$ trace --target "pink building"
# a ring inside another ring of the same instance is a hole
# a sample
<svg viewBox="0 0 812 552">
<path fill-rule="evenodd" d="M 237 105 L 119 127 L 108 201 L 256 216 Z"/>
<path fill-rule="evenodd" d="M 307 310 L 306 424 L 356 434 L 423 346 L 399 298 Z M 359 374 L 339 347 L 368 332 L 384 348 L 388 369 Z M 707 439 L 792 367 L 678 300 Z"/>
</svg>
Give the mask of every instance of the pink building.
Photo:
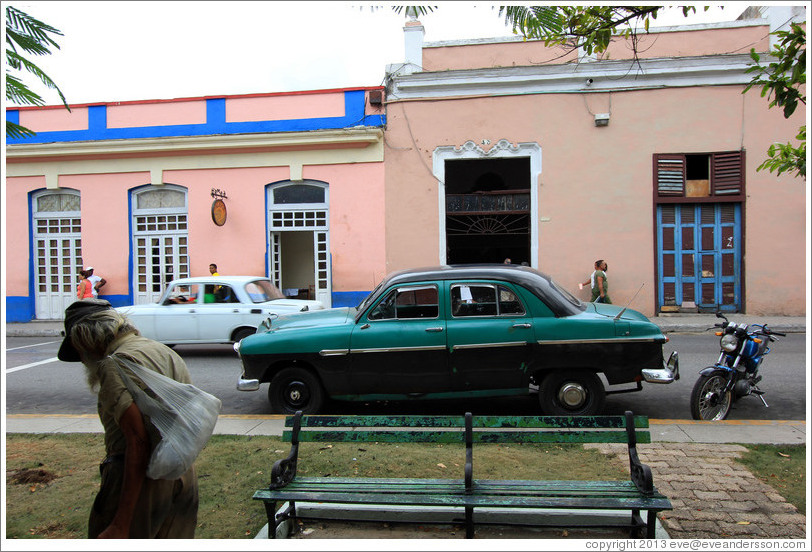
<svg viewBox="0 0 812 552">
<path fill-rule="evenodd" d="M 742 94 L 750 79 L 750 47 L 764 54 L 770 47 L 770 33 L 792 18 L 805 20 L 805 8 L 764 8 L 762 18 L 716 24 L 665 28 L 640 36 L 636 61 L 627 42 L 619 39 L 598 59 L 516 38 L 422 43 L 423 27 L 415 20 L 405 26 L 407 63 L 389 67 L 386 108 L 386 270 L 424 265 L 478 262 L 525 262 L 547 273 L 584 300 L 591 299 L 588 290 L 578 291 L 578 284 L 588 279 L 597 259 L 606 259 L 612 301 L 652 315 L 662 312 L 724 311 L 779 315 L 804 315 L 806 284 L 806 191 L 803 179 L 756 170 L 772 143 L 792 140 L 806 120 L 802 108 L 788 120 L 755 89 Z"/>
<path fill-rule="evenodd" d="M 221 274 L 270 275 L 285 292 L 322 300 L 327 306 L 354 303 L 383 276 L 385 245 L 381 229 L 384 225 L 382 91 L 380 87 L 293 93 L 132 102 L 72 106 L 71 113 L 60 107 L 6 109 L 6 117 L 38 133 L 30 139 L 8 140 L 6 171 L 6 245 L 7 275 L 6 320 L 60 319 L 66 306 L 75 300 L 79 269 L 90 265 L 108 281 L 101 294 L 115 305 L 154 302 L 172 278 L 208 274 L 209 263 L 216 263 Z M 225 221 L 213 216 L 213 202 L 221 198 L 226 207 Z M 357 209 L 362 196 L 366 209 Z"/>
<path fill-rule="evenodd" d="M 625 41 L 616 41 L 601 58 L 580 56 L 516 37 L 423 44 L 423 27 L 415 20 L 405 26 L 406 62 L 388 67 L 386 95 L 381 87 L 75 106 L 70 114 L 61 107 L 6 109 L 6 117 L 38 132 L 34 138 L 8 141 L 6 171 L 7 321 L 61 318 L 65 306 L 74 300 L 78 270 L 90 264 L 108 281 L 102 295 L 117 305 L 153 302 L 173 277 L 207 274 L 209 263 L 217 263 L 220 273 L 268 275 L 286 292 L 313 296 L 332 306 L 355 305 L 390 271 L 426 265 L 480 262 L 524 262 L 547 273 L 586 301 L 591 297 L 577 285 L 588 279 L 596 259 L 606 259 L 612 300 L 649 314 L 722 310 L 771 315 L 804 315 L 806 286 L 806 182 L 757 170 L 770 144 L 790 140 L 805 120 L 801 109 L 788 121 L 755 90 L 742 94 L 749 81 L 750 47 L 764 54 L 777 27 L 806 13 L 802 8 L 769 7 L 754 13 L 765 17 L 720 24 L 664 28 L 640 36 L 637 62 Z M 213 217 L 212 202 L 221 195 L 228 211 L 224 224 Z"/>
</svg>

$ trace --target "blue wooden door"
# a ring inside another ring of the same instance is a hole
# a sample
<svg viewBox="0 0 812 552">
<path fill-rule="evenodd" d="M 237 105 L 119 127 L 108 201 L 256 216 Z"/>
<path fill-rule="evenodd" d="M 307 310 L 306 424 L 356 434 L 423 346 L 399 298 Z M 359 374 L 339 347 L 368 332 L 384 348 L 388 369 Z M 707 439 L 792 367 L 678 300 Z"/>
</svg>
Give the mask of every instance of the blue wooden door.
<svg viewBox="0 0 812 552">
<path fill-rule="evenodd" d="M 657 208 L 658 312 L 664 307 L 675 306 L 685 310 L 740 312 L 742 303 L 741 275 L 741 206 L 737 203 L 661 204 Z"/>
</svg>

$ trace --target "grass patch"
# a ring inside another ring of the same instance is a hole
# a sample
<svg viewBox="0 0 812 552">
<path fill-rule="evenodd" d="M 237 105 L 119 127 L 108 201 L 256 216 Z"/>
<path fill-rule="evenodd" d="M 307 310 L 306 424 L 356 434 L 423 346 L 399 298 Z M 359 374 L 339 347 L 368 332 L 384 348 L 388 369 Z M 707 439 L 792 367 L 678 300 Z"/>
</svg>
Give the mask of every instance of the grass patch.
<svg viewBox="0 0 812 552">
<path fill-rule="evenodd" d="M 806 513 L 806 445 L 745 445 L 749 450 L 738 461 L 744 465 L 758 478 L 771 486 L 783 497 L 797 508 L 800 513 Z"/>
<path fill-rule="evenodd" d="M 88 514 L 100 483 L 98 464 L 104 454 L 102 434 L 7 434 L 6 477 L 7 538 L 47 538 L 80 539 L 86 537 Z M 262 504 L 251 499 L 254 491 L 267 485 L 273 461 L 287 456 L 289 445 L 276 437 L 214 435 L 196 462 L 199 484 L 200 501 L 196 538 L 215 539 L 253 538 L 267 522 Z M 312 476 L 445 478 L 462 479 L 464 462 L 463 446 L 420 444 L 337 444 L 303 443 L 300 447 L 299 473 Z M 510 479 L 519 477 L 533 479 L 627 479 L 620 463 L 610 462 L 597 450 L 585 450 L 578 445 L 482 445 L 474 449 L 475 476 L 483 478 Z"/>
<path fill-rule="evenodd" d="M 100 485 L 98 465 L 104 453 L 102 434 L 6 434 L 6 522 L 7 538 L 81 539 L 86 537 L 89 510 Z M 199 481 L 200 501 L 196 538 L 213 539 L 253 538 L 267 522 L 262 504 L 251 499 L 254 491 L 267 485 L 273 461 L 287 456 L 289 445 L 276 437 L 214 435 L 196 462 Z M 299 473 L 312 476 L 367 477 L 462 478 L 464 462 L 463 446 L 426 444 L 339 444 L 301 443 Z M 560 445 L 478 445 L 474 451 L 475 477 L 495 479 L 555 479 L 622 480 L 628 478 L 622 462 L 611 462 L 597 450 L 564 444 Z M 804 445 L 745 445 L 749 450 L 740 461 L 755 475 L 770 485 L 801 512 L 806 512 L 806 454 Z"/>
</svg>

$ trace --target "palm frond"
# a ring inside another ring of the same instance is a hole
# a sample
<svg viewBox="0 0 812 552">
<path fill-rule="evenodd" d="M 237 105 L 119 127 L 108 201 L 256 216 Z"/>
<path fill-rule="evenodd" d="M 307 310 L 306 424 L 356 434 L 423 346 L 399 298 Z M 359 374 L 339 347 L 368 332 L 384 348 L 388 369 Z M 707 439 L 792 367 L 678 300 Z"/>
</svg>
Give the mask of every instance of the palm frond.
<svg viewBox="0 0 812 552">
<path fill-rule="evenodd" d="M 25 138 L 35 136 L 34 132 L 20 125 L 7 120 L 6 121 L 6 133 L 7 137 L 17 139 L 21 138 Z"/>
<path fill-rule="evenodd" d="M 399 6 L 392 6 L 392 10 L 396 13 L 400 15 L 405 11 L 405 16 L 414 15 L 415 17 L 427 15 L 429 13 L 434 11 L 437 6 L 426 6 L 403 5 Z"/>
<path fill-rule="evenodd" d="M 6 99 L 9 101 L 19 105 L 32 105 L 41 106 L 45 103 L 41 96 L 27 87 L 24 83 L 14 76 L 7 74 Z"/>
</svg>

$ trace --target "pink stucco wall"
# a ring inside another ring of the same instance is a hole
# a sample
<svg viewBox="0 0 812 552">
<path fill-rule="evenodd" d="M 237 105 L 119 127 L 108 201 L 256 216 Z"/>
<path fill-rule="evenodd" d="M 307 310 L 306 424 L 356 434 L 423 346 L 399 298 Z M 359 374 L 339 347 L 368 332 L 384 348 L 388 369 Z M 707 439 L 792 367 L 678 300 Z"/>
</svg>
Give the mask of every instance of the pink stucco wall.
<svg viewBox="0 0 812 552">
<path fill-rule="evenodd" d="M 359 163 L 351 165 L 321 165 L 305 167 L 303 173 L 304 178 L 330 182 L 330 245 L 332 260 L 333 290 L 338 292 L 372 290 L 386 275 L 385 262 L 386 252 L 385 231 L 386 219 L 383 183 L 384 179 L 384 163 Z"/>
<path fill-rule="evenodd" d="M 110 104 L 107 108 L 107 128 L 141 127 L 193 124 L 202 124 L 206 122 L 206 101 L 202 100 L 161 102 L 130 103 L 124 104 Z"/>
<path fill-rule="evenodd" d="M 265 234 L 265 184 L 290 178 L 288 167 L 268 167 L 264 168 L 247 168 L 164 171 L 164 181 L 183 186 L 188 189 L 190 273 L 194 276 L 207 276 L 209 263 L 216 263 L 220 274 L 265 276 L 266 239 Z M 211 219 L 212 189 L 218 189 L 226 192 L 227 222 L 218 228 Z"/>
<path fill-rule="evenodd" d="M 803 120 L 802 113 L 787 122 L 756 93 L 741 94 L 742 86 L 637 91 L 611 93 L 611 121 L 608 127 L 595 127 L 591 113 L 603 112 L 609 96 L 557 94 L 389 104 L 388 117 L 386 189 L 387 219 L 387 268 L 391 270 L 436 263 L 439 257 L 438 185 L 430 170 L 434 148 L 441 146 L 460 146 L 470 139 L 479 145 L 483 141 L 538 142 L 542 151 L 542 170 L 538 188 L 540 225 L 538 250 L 541 268 L 577 294 L 577 284 L 589 277 L 594 259 L 607 258 L 614 302 L 624 304 L 645 284 L 632 307 L 653 315 L 656 293 L 652 157 L 656 153 L 706 152 L 747 149 L 746 271 L 746 311 L 801 314 L 805 306 L 797 299 L 805 281 L 804 260 L 805 240 L 803 203 L 806 195 L 800 180 L 754 172 L 771 141 L 793 137 Z M 416 151 L 410 137 L 415 136 Z"/>
<path fill-rule="evenodd" d="M 227 99 L 226 104 L 226 122 L 234 122 L 272 120 L 284 120 L 308 118 L 333 117 L 342 117 L 345 113 L 345 103 L 343 91 L 319 94 L 299 94 L 253 97 L 239 97 Z"/>
<path fill-rule="evenodd" d="M 20 109 L 19 114 L 19 124 L 36 132 L 53 131 L 61 131 L 84 130 L 88 128 L 88 107 L 73 107 L 70 112 L 61 107 L 59 108 L 35 109 Z"/>
<path fill-rule="evenodd" d="M 578 54 L 560 46 L 545 46 L 542 41 L 530 40 L 460 46 L 430 47 L 423 48 L 423 67 L 428 71 L 559 64 L 574 62 Z M 747 53 L 752 46 L 760 53 L 768 50 L 769 26 L 746 26 L 724 29 L 643 33 L 639 34 L 638 57 L 642 59 L 681 56 L 700 56 L 724 53 Z M 631 59 L 633 53 L 627 41 L 616 41 L 601 55 L 601 59 Z M 742 51 L 742 44 L 749 45 Z"/>
<path fill-rule="evenodd" d="M 31 190 L 45 189 L 45 177 L 16 177 L 6 179 L 5 184 L 6 192 L 4 210 L 4 269 L 6 276 L 6 294 L 12 296 L 19 296 L 28 295 L 28 275 L 30 260 L 30 241 L 29 237 L 30 227 L 28 223 L 28 195 Z M 5 205 L 13 205 L 18 207 L 9 212 Z"/>
<path fill-rule="evenodd" d="M 149 182 L 149 173 L 123 173 L 102 175 L 64 175 L 59 177 L 59 187 L 79 191 L 82 196 L 82 208 L 89 216 L 82 216 L 82 256 L 84 264 L 94 266 L 96 274 L 108 280 L 103 290 L 105 294 L 127 294 L 129 279 L 127 261 L 129 250 L 127 193 L 129 189 Z M 21 269 L 7 271 L 7 295 L 12 296 L 28 295 L 28 267 L 31 260 L 31 246 L 29 236 L 29 213 L 24 209 L 14 209 L 5 212 L 7 235 L 6 257 Z M 46 189 L 44 177 L 16 177 L 6 179 L 8 204 L 19 206 L 28 205 L 28 196 L 30 192 Z"/>
</svg>

